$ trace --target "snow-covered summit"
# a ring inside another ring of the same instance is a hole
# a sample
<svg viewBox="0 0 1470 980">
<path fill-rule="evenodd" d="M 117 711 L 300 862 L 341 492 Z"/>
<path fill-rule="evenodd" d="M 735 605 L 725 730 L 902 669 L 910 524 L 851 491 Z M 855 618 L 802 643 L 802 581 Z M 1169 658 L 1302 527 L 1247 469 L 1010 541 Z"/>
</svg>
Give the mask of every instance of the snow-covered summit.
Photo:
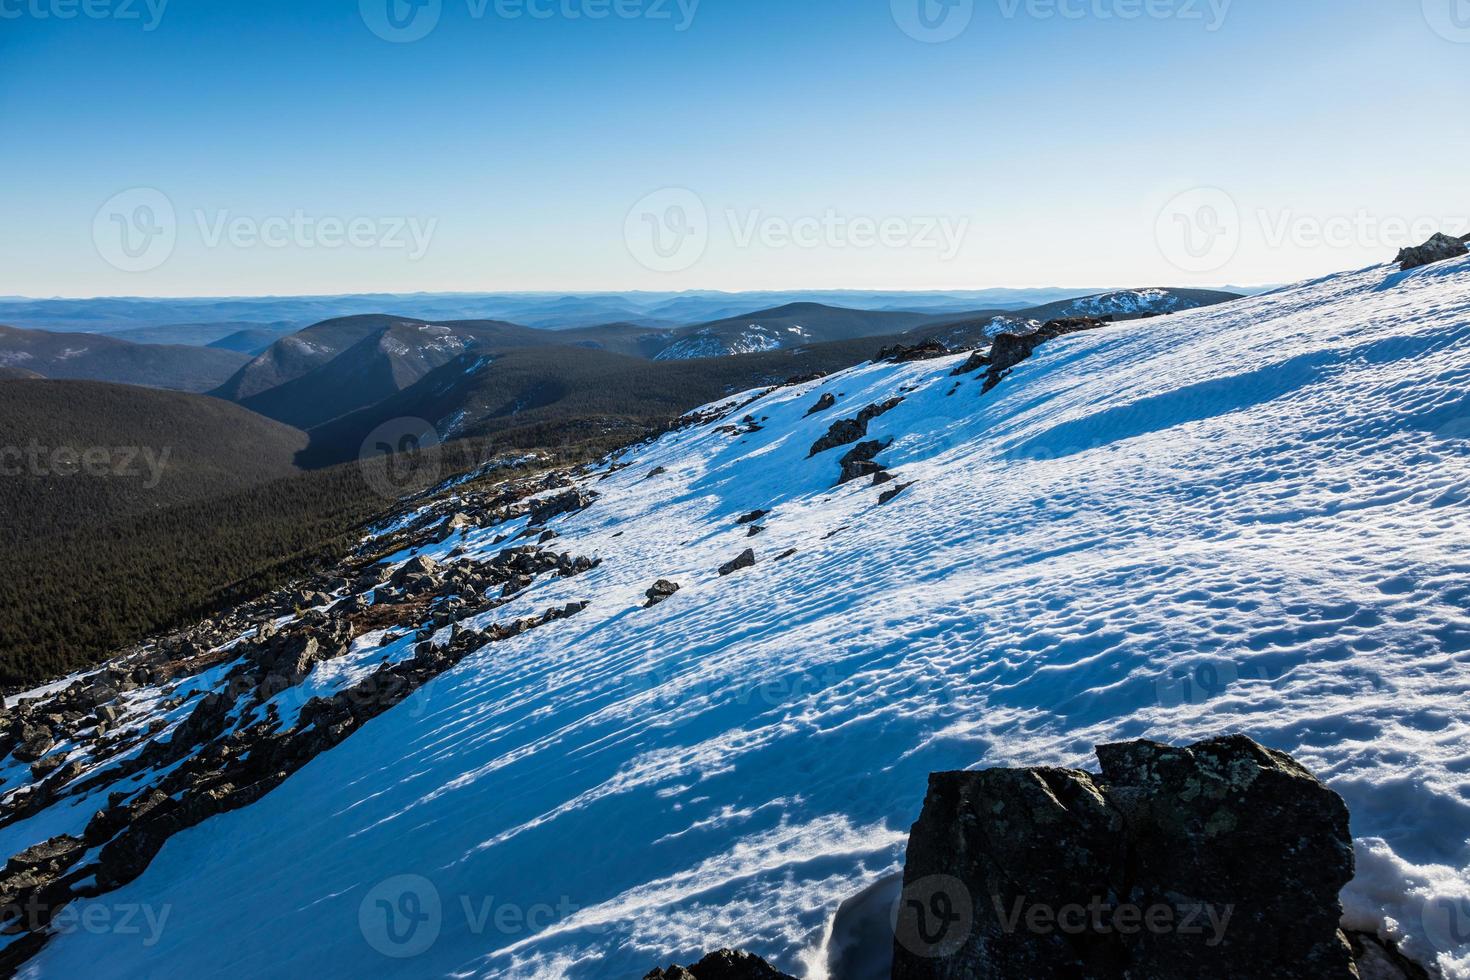
<svg viewBox="0 0 1470 980">
<path fill-rule="evenodd" d="M 839 903 L 895 871 L 930 771 L 1013 764 L 1085 765 L 1095 743 L 1145 736 L 1179 743 L 1237 730 L 1294 755 L 1348 800 L 1359 845 L 1359 877 L 1345 897 L 1353 924 L 1383 929 L 1451 977 L 1470 978 L 1470 259 L 1401 273 L 1383 265 L 1165 319 L 1122 323 L 1048 342 L 989 393 L 960 357 L 861 366 L 824 379 L 743 397 L 581 479 L 592 506 L 550 520 L 559 546 L 602 563 L 576 577 L 545 577 L 472 625 L 587 601 L 581 613 L 484 647 L 308 764 L 257 802 L 174 835 L 139 879 L 105 897 L 110 905 L 171 910 L 157 935 L 77 928 L 57 936 L 27 967 L 30 976 L 626 977 L 724 945 L 751 949 L 798 976 L 825 977 L 829 925 Z M 811 454 L 834 423 L 900 399 L 866 423 L 891 482 L 837 481 L 845 447 Z M 491 554 L 521 525 L 466 528 L 391 561 Z M 10 850 L 37 842 L 60 818 L 48 813 L 4 829 Z M 667 601 L 645 609 L 645 591 L 661 578 L 681 585 Z M 722 576 L 718 570 L 750 547 L 757 564 Z M 354 669 L 377 655 L 354 646 Z"/>
</svg>

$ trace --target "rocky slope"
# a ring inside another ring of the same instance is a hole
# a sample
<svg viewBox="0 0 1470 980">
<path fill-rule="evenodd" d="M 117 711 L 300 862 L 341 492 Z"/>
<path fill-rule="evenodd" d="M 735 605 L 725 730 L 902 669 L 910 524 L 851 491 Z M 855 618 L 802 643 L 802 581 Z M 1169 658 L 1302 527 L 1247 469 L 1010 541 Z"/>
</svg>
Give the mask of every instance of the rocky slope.
<svg viewBox="0 0 1470 980">
<path fill-rule="evenodd" d="M 24 924 L 8 945 L 37 977 L 254 974 L 606 978 L 643 976 L 653 963 L 695 963 L 716 947 L 750 950 L 790 976 L 827 977 L 838 910 L 898 873 L 928 774 L 1016 764 L 1081 768 L 1095 745 L 1150 737 L 1176 744 L 1238 732 L 1300 761 L 1349 805 L 1357 877 L 1342 893 L 1345 928 L 1388 938 L 1450 979 L 1470 976 L 1470 807 L 1465 528 L 1470 525 L 1470 258 L 1404 271 L 1383 265 L 1212 308 L 1128 323 L 1080 322 L 976 356 L 907 352 L 818 379 L 729 398 L 592 470 L 448 488 L 443 500 L 412 502 L 341 571 L 172 643 L 131 652 L 111 669 L 11 708 L 1 844 L 15 858 L 3 885 L 17 907 L 152 911 L 159 930 L 57 928 L 46 944 Z"/>
</svg>

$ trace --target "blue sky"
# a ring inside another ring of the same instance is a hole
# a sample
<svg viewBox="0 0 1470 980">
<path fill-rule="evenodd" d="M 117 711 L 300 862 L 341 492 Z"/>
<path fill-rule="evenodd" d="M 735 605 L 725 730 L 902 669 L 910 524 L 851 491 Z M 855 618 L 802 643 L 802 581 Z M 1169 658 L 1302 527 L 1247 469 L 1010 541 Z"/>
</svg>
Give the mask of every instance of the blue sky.
<svg viewBox="0 0 1470 980">
<path fill-rule="evenodd" d="M 255 295 L 366 291 L 834 288 L 923 289 L 1056 285 L 1107 286 L 1280 282 L 1378 261 L 1431 226 L 1470 233 L 1463 169 L 1470 147 L 1464 68 L 1470 58 L 1468 0 L 970 0 L 662 0 L 436 0 L 254 0 L 0 0 L 0 295 Z M 389 2 L 416 41 L 387 27 Z"/>
</svg>

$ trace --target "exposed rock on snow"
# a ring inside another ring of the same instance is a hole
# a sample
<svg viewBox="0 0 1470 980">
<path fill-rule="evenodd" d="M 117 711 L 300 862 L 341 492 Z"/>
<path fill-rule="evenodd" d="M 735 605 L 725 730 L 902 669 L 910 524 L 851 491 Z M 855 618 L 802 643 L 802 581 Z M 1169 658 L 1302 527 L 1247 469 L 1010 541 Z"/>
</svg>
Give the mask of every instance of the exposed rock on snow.
<svg viewBox="0 0 1470 980">
<path fill-rule="evenodd" d="M 906 363 L 948 356 L 954 352 L 938 340 L 930 339 L 915 345 L 898 344 L 881 350 L 875 360 L 881 362 Z"/>
<path fill-rule="evenodd" d="M 826 434 L 812 445 L 808 456 L 813 457 L 825 451 L 855 442 L 866 436 L 870 422 L 895 408 L 904 401 L 903 397 L 896 397 L 866 407 L 853 419 L 843 419 L 833 423 Z"/>
<path fill-rule="evenodd" d="M 1441 233 L 1437 233 L 1421 246 L 1402 249 L 1395 260 L 1400 264 L 1401 270 L 1406 271 L 1427 265 L 1470 254 L 1470 247 L 1466 243 L 1466 239 L 1457 239 Z"/>
<path fill-rule="evenodd" d="M 892 440 L 870 440 L 858 444 L 840 459 L 840 471 L 838 483 L 840 485 L 865 476 L 876 476 L 886 468 L 874 461 L 876 456 L 891 445 Z"/>
<path fill-rule="evenodd" d="M 836 398 L 832 393 L 828 392 L 822 395 L 806 412 L 806 416 L 810 416 L 831 408 L 836 405 Z"/>
<path fill-rule="evenodd" d="M 1001 382 L 1017 365 L 1030 358 L 1040 346 L 1059 337 L 1100 328 L 1112 322 L 1111 318 L 1080 317 L 1050 321 L 1038 330 L 1024 334 L 1002 334 L 995 337 L 987 358 L 989 369 L 983 389 L 987 393 Z"/>
<path fill-rule="evenodd" d="M 657 582 L 645 593 L 648 600 L 644 608 L 651 608 L 665 601 L 679 591 L 681 586 L 677 583 L 662 579 Z"/>
<path fill-rule="evenodd" d="M 1068 769 L 1007 769 L 933 774 L 921 816 L 911 832 L 894 951 L 893 980 L 1012 980 L 1016 978 L 1078 976 L 1094 978 L 1316 980 L 1356 978 L 1350 945 L 1339 930 L 1341 890 L 1354 875 L 1348 811 L 1343 801 L 1291 758 L 1236 735 L 1179 748 L 1143 741 L 1098 747 L 1101 776 Z"/>
<path fill-rule="evenodd" d="M 777 971 L 763 960 L 753 954 L 725 949 L 710 954 L 696 964 L 687 967 L 671 966 L 666 969 L 656 969 L 645 976 L 643 980 L 795 980 L 788 975 Z"/>
<path fill-rule="evenodd" d="M 720 576 L 728 576 L 737 571 L 752 567 L 756 564 L 756 558 L 753 549 L 747 549 L 735 559 L 721 566 L 718 571 Z"/>
</svg>

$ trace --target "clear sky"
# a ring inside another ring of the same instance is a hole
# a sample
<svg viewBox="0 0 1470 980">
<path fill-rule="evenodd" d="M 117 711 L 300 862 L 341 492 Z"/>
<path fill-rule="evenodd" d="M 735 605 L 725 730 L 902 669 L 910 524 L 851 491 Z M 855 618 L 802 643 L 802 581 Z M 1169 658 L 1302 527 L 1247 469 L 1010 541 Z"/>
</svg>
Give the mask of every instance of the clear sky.
<svg viewBox="0 0 1470 980">
<path fill-rule="evenodd" d="M 875 289 L 1240 284 L 1287 281 L 1382 260 L 1433 225 L 1470 233 L 1465 167 L 1470 155 L 1470 1 L 1458 0 L 630 0 L 0 0 L 0 295 L 232 295 L 471 290 Z"/>
</svg>

